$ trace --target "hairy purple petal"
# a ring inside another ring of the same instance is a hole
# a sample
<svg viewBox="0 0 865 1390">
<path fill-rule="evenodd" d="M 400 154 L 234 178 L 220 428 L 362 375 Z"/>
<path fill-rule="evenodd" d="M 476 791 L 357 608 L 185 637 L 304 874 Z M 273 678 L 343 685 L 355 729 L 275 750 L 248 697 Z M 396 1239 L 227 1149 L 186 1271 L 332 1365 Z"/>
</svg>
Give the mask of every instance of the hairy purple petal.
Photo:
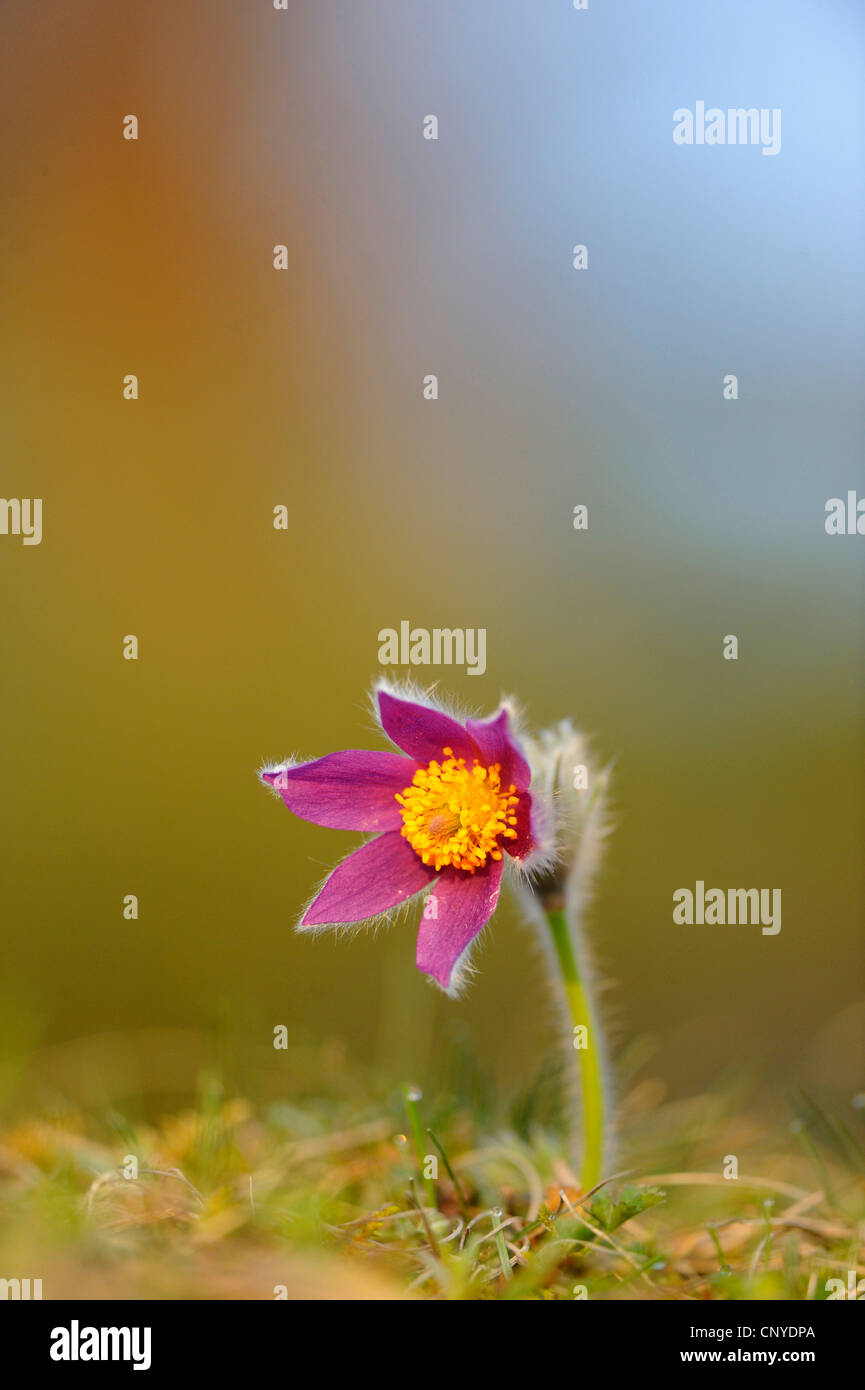
<svg viewBox="0 0 865 1390">
<path fill-rule="evenodd" d="M 390 831 L 364 844 L 337 867 L 305 914 L 300 925 L 309 926 L 359 922 L 387 911 L 428 886 L 436 877 L 435 871 L 423 863 L 399 831 Z"/>
<path fill-rule="evenodd" d="M 416 964 L 420 970 L 433 976 L 444 989 L 449 987 L 456 962 L 486 924 L 497 906 L 502 874 L 502 860 L 487 860 L 486 864 L 473 874 L 453 869 L 443 871 L 431 897 L 435 899 L 436 915 L 422 917 L 417 940 Z"/>
<path fill-rule="evenodd" d="M 298 817 L 318 825 L 340 829 L 368 831 L 383 831 L 399 828 L 402 822 L 400 807 L 394 797 L 411 783 L 417 764 L 399 754 L 361 750 L 346 750 L 327 755 L 317 760 L 273 773 L 262 773 L 262 779 L 278 791 L 287 807 Z"/>
<path fill-rule="evenodd" d="M 487 765 L 500 764 L 502 784 L 506 786 L 513 783 L 519 793 L 528 787 L 531 780 L 531 768 L 511 735 L 508 710 L 503 709 L 489 721 L 467 720 L 466 727 Z"/>
<path fill-rule="evenodd" d="M 517 824 L 514 828 L 517 833 L 516 839 L 502 839 L 501 844 L 514 859 L 519 862 L 529 857 L 538 849 L 538 838 L 533 824 L 536 814 L 530 792 L 523 792 L 520 796 L 516 811 Z"/>
<path fill-rule="evenodd" d="M 434 759 L 441 760 L 443 748 L 450 747 L 456 757 L 465 757 L 468 763 L 479 756 L 478 749 L 464 727 L 448 715 L 420 704 L 395 697 L 384 691 L 379 691 L 377 697 L 383 731 L 390 739 L 409 756 L 422 763 L 427 763 Z"/>
</svg>

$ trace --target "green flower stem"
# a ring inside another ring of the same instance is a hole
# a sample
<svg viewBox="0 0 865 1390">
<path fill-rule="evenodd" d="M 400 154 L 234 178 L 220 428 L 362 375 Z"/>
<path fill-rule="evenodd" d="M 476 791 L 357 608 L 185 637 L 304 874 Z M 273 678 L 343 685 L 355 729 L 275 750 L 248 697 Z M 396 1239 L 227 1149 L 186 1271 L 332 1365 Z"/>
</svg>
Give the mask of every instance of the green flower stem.
<svg viewBox="0 0 865 1390">
<path fill-rule="evenodd" d="M 601 1180 L 605 1111 L 600 1052 L 596 1035 L 596 1024 L 581 977 L 567 915 L 561 908 L 545 909 L 573 1025 L 586 1027 L 587 1046 L 577 1049 L 580 1060 L 583 1115 L 583 1154 L 581 1179 L 583 1190 L 587 1192 Z"/>
</svg>

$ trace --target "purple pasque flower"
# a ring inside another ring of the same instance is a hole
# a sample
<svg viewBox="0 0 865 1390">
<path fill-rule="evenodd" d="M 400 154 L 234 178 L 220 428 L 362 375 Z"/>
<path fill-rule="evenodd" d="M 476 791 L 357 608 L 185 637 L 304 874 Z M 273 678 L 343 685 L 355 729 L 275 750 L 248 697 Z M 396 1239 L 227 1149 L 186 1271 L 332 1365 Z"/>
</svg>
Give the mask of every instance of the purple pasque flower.
<svg viewBox="0 0 865 1390">
<path fill-rule="evenodd" d="M 319 825 L 375 834 L 337 866 L 301 918 L 299 930 L 369 922 L 434 886 L 419 924 L 416 964 L 448 991 L 457 988 L 471 945 L 496 909 L 506 853 L 517 869 L 528 869 L 539 855 L 538 807 L 530 792 L 531 770 L 511 732 L 509 709 L 503 706 L 489 720 L 456 719 L 441 708 L 379 688 L 373 703 L 383 732 L 401 752 L 354 750 L 335 752 L 314 761 L 264 769 L 260 775 L 296 816 Z"/>
</svg>

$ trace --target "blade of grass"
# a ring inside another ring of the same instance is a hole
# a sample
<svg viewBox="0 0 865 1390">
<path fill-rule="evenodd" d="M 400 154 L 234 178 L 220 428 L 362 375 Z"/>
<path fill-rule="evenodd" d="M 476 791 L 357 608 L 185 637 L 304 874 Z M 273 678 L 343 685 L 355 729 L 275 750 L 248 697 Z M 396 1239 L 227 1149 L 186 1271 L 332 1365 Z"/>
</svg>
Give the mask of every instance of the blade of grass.
<svg viewBox="0 0 865 1390">
<path fill-rule="evenodd" d="M 419 1172 L 419 1179 L 423 1184 L 428 1206 L 437 1210 L 437 1201 L 434 1183 L 424 1172 L 426 1156 L 423 1132 L 417 1103 L 422 1097 L 422 1091 L 417 1087 L 404 1082 L 402 1089 L 403 1100 L 412 1135 Z"/>
<path fill-rule="evenodd" d="M 448 1174 L 455 1189 L 463 1216 L 467 1222 L 470 1218 L 469 1207 L 461 1186 L 456 1177 L 444 1148 L 431 1128 L 427 1127 L 427 1132 L 441 1155 Z"/>
</svg>

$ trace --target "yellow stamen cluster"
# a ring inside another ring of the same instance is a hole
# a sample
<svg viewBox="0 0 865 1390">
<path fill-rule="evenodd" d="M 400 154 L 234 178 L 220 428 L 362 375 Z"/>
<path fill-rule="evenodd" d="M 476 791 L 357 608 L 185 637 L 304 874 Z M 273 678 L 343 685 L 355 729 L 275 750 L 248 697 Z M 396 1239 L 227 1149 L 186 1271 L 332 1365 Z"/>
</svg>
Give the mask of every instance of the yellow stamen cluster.
<svg viewBox="0 0 865 1390">
<path fill-rule="evenodd" d="M 476 762 L 468 768 L 464 758 L 455 758 L 451 748 L 443 748 L 444 762 L 433 761 L 416 771 L 411 784 L 395 797 L 401 806 L 404 824 L 401 833 L 424 862 L 438 871 L 448 865 L 472 873 L 485 864 L 488 856 L 494 860 L 501 860 L 500 838 L 517 838 L 515 809 L 519 800 L 514 786 L 501 787 L 501 765 L 483 766 Z"/>
</svg>

